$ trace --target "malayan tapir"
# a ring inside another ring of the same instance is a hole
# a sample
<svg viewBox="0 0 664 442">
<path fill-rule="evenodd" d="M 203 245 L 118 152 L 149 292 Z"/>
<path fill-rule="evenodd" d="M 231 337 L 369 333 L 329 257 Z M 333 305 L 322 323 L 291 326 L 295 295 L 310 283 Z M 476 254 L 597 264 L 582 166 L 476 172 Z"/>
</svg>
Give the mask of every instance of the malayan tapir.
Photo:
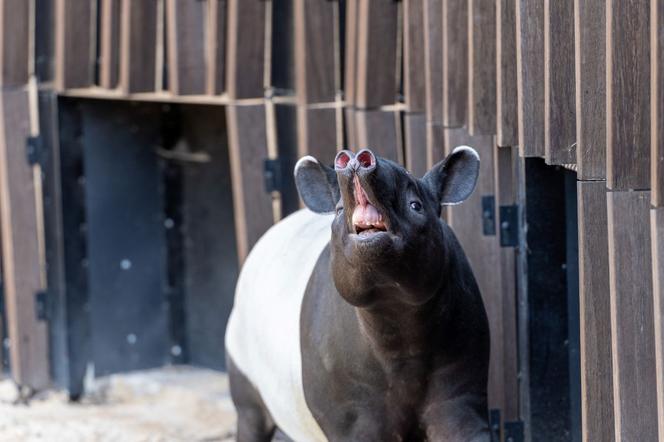
<svg viewBox="0 0 664 442">
<path fill-rule="evenodd" d="M 226 333 L 227 358 L 232 398 L 238 413 L 237 439 L 241 442 L 269 441 L 277 428 L 295 441 L 488 441 L 487 406 L 487 385 L 489 354 L 489 328 L 480 293 L 468 261 L 452 230 L 441 218 L 441 205 L 458 204 L 468 198 L 476 186 L 480 158 L 471 147 L 459 147 L 419 179 L 400 166 L 365 149 L 355 154 L 346 150 L 338 153 L 331 168 L 306 155 L 295 166 L 295 184 L 307 209 L 299 210 L 274 226 L 259 240 L 247 258 L 238 281 L 233 308 Z"/>
</svg>

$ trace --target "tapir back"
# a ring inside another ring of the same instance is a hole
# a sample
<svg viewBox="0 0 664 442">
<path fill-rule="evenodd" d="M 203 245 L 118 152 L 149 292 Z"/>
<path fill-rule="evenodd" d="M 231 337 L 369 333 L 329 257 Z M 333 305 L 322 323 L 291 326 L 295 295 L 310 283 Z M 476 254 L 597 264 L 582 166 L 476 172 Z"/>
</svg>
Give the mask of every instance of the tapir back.
<svg viewBox="0 0 664 442">
<path fill-rule="evenodd" d="M 319 426 L 314 419 L 305 402 L 302 380 L 302 364 L 300 344 L 300 315 L 303 297 L 311 274 L 321 253 L 330 239 L 333 215 L 319 215 L 305 209 L 295 213 L 271 228 L 257 243 L 245 262 L 237 284 L 234 305 L 226 332 L 226 350 L 236 366 L 251 382 L 260 393 L 266 406 L 279 427 L 294 440 L 321 441 L 326 440 Z"/>
</svg>

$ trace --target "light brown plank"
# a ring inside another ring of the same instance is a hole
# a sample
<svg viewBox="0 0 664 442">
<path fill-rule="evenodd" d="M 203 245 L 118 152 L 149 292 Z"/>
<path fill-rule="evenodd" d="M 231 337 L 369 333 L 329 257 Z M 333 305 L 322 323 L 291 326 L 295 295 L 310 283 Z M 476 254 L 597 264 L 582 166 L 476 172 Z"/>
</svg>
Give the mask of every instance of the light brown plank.
<svg viewBox="0 0 664 442">
<path fill-rule="evenodd" d="M 497 123 L 497 145 L 502 146 L 516 146 L 518 142 L 517 99 L 516 43 L 516 19 L 515 0 L 497 0 L 496 5 L 497 73 L 496 79 L 497 95 L 496 117 Z"/>
<path fill-rule="evenodd" d="M 29 2 L 22 0 L 0 0 L 0 86 L 4 87 L 13 86 L 19 86 L 27 83 L 28 79 L 29 34 Z"/>
<path fill-rule="evenodd" d="M 38 321 L 35 315 L 35 293 L 42 288 L 41 275 L 41 260 L 38 236 L 38 217 L 32 167 L 26 162 L 25 145 L 29 130 L 28 93 L 21 90 L 0 93 L 0 222 L 3 240 L 2 245 L 4 286 L 10 348 L 12 378 L 19 384 L 35 389 L 45 388 L 50 381 L 49 372 L 47 329 L 46 323 Z"/>
<path fill-rule="evenodd" d="M 167 47 L 169 52 L 168 59 L 168 68 L 169 76 L 168 84 L 170 92 L 176 95 L 204 94 L 206 90 L 206 83 L 205 30 L 207 3 L 202 1 L 176 0 L 166 0 L 167 31 L 168 41 Z"/>
<path fill-rule="evenodd" d="M 650 196 L 648 191 L 607 193 L 611 331 L 612 349 L 614 411 L 616 441 L 658 441 L 655 354 L 653 312 L 653 295 L 649 213 Z"/>
<path fill-rule="evenodd" d="M 545 68 L 544 72 L 545 126 L 545 158 L 548 164 L 574 164 L 576 160 L 576 142 L 574 42 L 574 4 L 570 1 L 545 0 L 544 40 L 545 44 L 544 58 Z"/>
<path fill-rule="evenodd" d="M 122 0 L 121 22 L 120 87 L 123 92 L 128 93 L 156 91 L 156 76 L 161 73 L 156 73 L 157 29 L 157 0 L 143 0 L 139 2 L 131 0 Z"/>
<path fill-rule="evenodd" d="M 94 20 L 93 16 L 92 3 L 88 1 L 74 0 L 56 0 L 55 25 L 55 87 L 60 90 L 90 86 L 93 82 L 94 53 L 93 32 L 92 34 Z"/>
<path fill-rule="evenodd" d="M 637 0 L 614 0 L 607 3 L 606 20 L 607 58 L 607 98 L 606 102 L 607 124 L 607 187 L 613 190 L 650 189 L 650 91 L 650 35 L 649 18 L 650 12 L 648 2 Z"/>
<path fill-rule="evenodd" d="M 423 17 L 424 23 L 424 64 L 425 86 L 425 106 L 428 123 L 440 125 L 443 123 L 444 113 L 442 97 L 443 91 L 443 66 L 444 56 L 442 36 L 442 32 L 444 28 L 442 25 L 442 12 L 443 0 L 421 0 L 424 5 Z"/>
<path fill-rule="evenodd" d="M 404 120 L 405 150 L 406 167 L 414 176 L 421 177 L 428 171 L 427 162 L 427 132 L 426 115 L 422 113 L 413 114 L 407 113 L 403 116 Z"/>
<path fill-rule="evenodd" d="M 398 115 L 391 111 L 369 110 L 356 110 L 355 115 L 356 145 L 358 149 L 368 148 L 381 157 L 387 158 L 393 161 L 399 161 L 400 157 L 397 141 L 399 134 L 397 130 L 396 119 Z"/>
<path fill-rule="evenodd" d="M 206 39 L 206 55 L 207 59 L 206 68 L 206 92 L 210 95 L 216 95 L 220 94 L 224 91 L 225 83 L 224 79 L 225 75 L 226 27 L 226 18 L 227 4 L 226 0 L 208 0 L 208 13 Z"/>
<path fill-rule="evenodd" d="M 577 185 L 578 211 L 579 280 L 580 324 L 581 392 L 582 414 L 582 436 L 584 441 L 613 441 L 615 433 L 613 409 L 613 395 L 611 347 L 611 324 L 609 286 L 609 268 L 606 183 L 602 181 L 579 181 Z"/>
<path fill-rule="evenodd" d="M 234 99 L 264 97 L 265 29 L 265 1 L 228 0 L 227 42 L 226 87 L 229 98 Z"/>
<path fill-rule="evenodd" d="M 467 1 L 443 0 L 443 63 L 443 124 L 447 127 L 460 127 L 466 124 L 468 79 L 467 71 L 468 65 L 468 34 L 467 30 L 468 16 L 468 5 Z"/>
<path fill-rule="evenodd" d="M 118 85 L 119 71 L 120 31 L 121 0 L 102 0 L 101 4 L 100 37 L 100 55 L 99 66 L 100 86 L 109 89 L 113 89 Z"/>
<path fill-rule="evenodd" d="M 403 4 L 403 9 L 404 45 L 403 49 L 404 59 L 404 96 L 406 107 L 409 112 L 424 112 L 425 108 L 425 47 L 424 2 L 421 0 L 406 0 Z M 442 93 L 438 95 L 440 101 Z M 442 45 L 442 41 L 438 44 Z"/>
<path fill-rule="evenodd" d="M 655 208 L 651 210 L 651 233 L 653 265 L 653 272 L 652 276 L 653 284 L 654 316 L 655 338 L 655 347 L 657 387 L 658 430 L 660 435 L 664 433 L 664 287 L 662 281 L 664 281 L 664 209 L 660 208 Z"/>
<path fill-rule="evenodd" d="M 344 84 L 344 98 L 347 106 L 355 106 L 356 91 L 357 63 L 358 27 L 358 0 L 346 0 L 346 11 L 345 24 L 346 28 L 345 37 L 345 61 Z"/>
<path fill-rule="evenodd" d="M 651 90 L 650 94 L 651 100 L 651 168 L 652 204 L 656 207 L 664 206 L 664 78 L 664 0 L 651 0 L 651 32 L 650 36 L 651 52 Z"/>
<path fill-rule="evenodd" d="M 545 123 L 544 100 L 544 31 L 544 0 L 517 0 L 517 56 L 518 126 L 520 154 L 524 156 L 534 156 L 545 157 L 545 140 L 544 127 Z"/>
<path fill-rule="evenodd" d="M 577 158 L 578 174 L 579 179 L 606 179 L 606 47 L 605 43 L 606 27 L 605 0 L 575 0 L 575 73 Z"/>
<path fill-rule="evenodd" d="M 468 128 L 471 135 L 493 135 L 496 130 L 496 15 L 495 0 L 470 0 L 468 14 L 468 60 L 469 64 L 468 71 L 469 78 L 468 83 Z"/>
</svg>

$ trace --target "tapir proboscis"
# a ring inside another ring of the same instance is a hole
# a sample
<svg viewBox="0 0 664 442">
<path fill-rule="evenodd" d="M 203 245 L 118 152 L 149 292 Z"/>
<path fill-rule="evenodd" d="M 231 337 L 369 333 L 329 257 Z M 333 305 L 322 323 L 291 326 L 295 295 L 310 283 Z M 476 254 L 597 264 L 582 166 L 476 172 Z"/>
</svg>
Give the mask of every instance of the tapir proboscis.
<svg viewBox="0 0 664 442">
<path fill-rule="evenodd" d="M 232 398 L 238 413 L 238 442 L 269 441 L 277 429 L 297 442 L 338 441 L 428 441 L 467 442 L 490 441 L 487 420 L 487 384 L 489 357 L 489 330 L 484 306 L 468 260 L 450 227 L 441 218 L 441 206 L 461 203 L 473 193 L 479 173 L 479 156 L 471 147 L 460 146 L 419 179 L 404 168 L 365 149 L 355 154 L 345 149 L 337 154 L 332 168 L 309 156 L 300 159 L 295 168 L 296 187 L 306 207 L 273 226 L 257 243 L 246 260 L 237 284 L 233 310 L 225 335 Z"/>
</svg>

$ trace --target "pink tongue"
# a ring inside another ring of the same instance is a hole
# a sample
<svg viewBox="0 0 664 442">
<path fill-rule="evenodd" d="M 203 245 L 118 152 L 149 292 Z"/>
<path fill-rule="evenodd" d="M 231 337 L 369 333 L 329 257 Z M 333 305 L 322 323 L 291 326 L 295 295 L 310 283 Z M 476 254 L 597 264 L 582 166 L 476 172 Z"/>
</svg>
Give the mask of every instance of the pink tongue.
<svg viewBox="0 0 664 442">
<path fill-rule="evenodd" d="M 375 207 L 369 203 L 363 206 L 359 204 L 355 207 L 352 218 L 352 221 L 354 225 L 364 228 L 367 228 L 373 226 L 383 226 L 382 217 Z"/>
</svg>

